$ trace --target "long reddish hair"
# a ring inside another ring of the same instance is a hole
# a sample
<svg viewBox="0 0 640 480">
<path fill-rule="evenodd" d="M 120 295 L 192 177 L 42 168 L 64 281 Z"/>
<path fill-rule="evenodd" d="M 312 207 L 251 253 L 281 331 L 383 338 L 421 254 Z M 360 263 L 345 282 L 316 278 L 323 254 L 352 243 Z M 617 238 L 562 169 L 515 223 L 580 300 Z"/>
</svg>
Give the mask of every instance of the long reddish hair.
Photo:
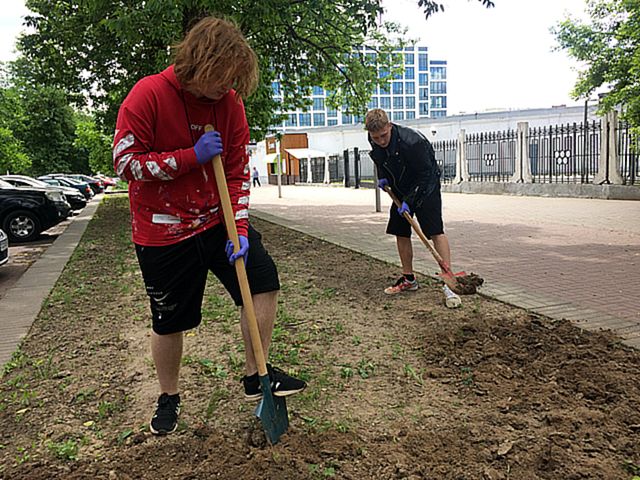
<svg viewBox="0 0 640 480">
<path fill-rule="evenodd" d="M 177 78 L 185 88 L 213 84 L 223 86 L 232 85 L 239 97 L 246 97 L 255 91 L 258 83 L 259 73 L 257 57 L 240 30 L 234 22 L 211 16 L 204 18 L 193 26 L 182 41 L 174 47 L 175 52 L 174 70 Z"/>
</svg>

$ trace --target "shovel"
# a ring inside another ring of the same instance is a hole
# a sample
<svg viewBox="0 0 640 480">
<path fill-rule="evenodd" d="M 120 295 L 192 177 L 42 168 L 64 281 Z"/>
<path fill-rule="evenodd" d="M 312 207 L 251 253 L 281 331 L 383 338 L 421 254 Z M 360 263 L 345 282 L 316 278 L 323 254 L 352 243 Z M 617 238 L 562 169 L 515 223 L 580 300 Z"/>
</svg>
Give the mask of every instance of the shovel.
<svg viewBox="0 0 640 480">
<path fill-rule="evenodd" d="M 481 286 L 484 281 L 481 277 L 472 273 L 468 275 L 464 272 L 453 273 L 450 267 L 435 249 L 422 231 L 419 225 L 408 212 L 404 212 L 403 216 L 410 224 L 437 262 L 441 269 L 440 277 L 447 286 L 454 292 L 462 295 L 473 294 L 477 292 L 477 287 Z M 392 191 L 388 184 L 384 189 L 390 196 L 397 207 L 401 207 L 401 203 Z"/>
<path fill-rule="evenodd" d="M 289 424 L 286 403 L 284 397 L 277 397 L 272 394 L 270 381 L 267 369 L 259 330 L 245 267 L 244 259 L 240 259 L 235 262 L 236 272 L 241 291 L 242 298 L 248 323 L 253 351 L 256 361 L 262 394 L 262 398 L 255 411 L 255 415 L 260 419 L 267 438 L 272 445 L 277 443 L 282 435 L 287 431 Z M 239 251 L 239 240 L 234 215 L 226 181 L 225 173 L 220 155 L 216 155 L 213 160 L 213 165 L 216 183 L 221 200 L 225 224 L 229 238 L 233 243 L 235 252 Z M 205 132 L 214 130 L 213 125 L 205 125 Z"/>
</svg>

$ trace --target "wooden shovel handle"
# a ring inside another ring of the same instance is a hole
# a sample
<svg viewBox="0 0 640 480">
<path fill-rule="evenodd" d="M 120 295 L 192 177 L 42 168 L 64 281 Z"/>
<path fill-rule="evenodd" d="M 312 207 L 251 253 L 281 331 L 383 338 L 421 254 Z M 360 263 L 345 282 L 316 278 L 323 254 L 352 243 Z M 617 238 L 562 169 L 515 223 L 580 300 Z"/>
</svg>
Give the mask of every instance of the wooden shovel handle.
<svg viewBox="0 0 640 480">
<path fill-rule="evenodd" d="M 416 233 L 431 253 L 444 273 L 448 275 L 453 273 L 449 266 L 431 244 L 431 243 L 423 233 L 418 223 L 413 219 L 409 213 L 405 212 L 403 214 L 404 218 L 408 221 Z M 387 184 L 384 188 L 392 199 L 395 205 L 400 208 L 402 204 Z"/>
<path fill-rule="evenodd" d="M 259 376 L 263 376 L 267 375 L 266 361 L 264 355 L 261 339 L 245 267 L 244 258 L 240 258 L 235 263 L 235 267 L 247 320 L 250 334 L 253 351 L 256 361 Z M 212 159 L 215 179 L 221 201 L 226 229 L 230 240 L 233 242 L 235 252 L 239 251 L 239 238 L 235 221 L 235 218 L 227 185 L 225 173 L 220 155 L 217 155 Z M 213 125 L 205 125 L 205 132 L 214 130 Z"/>
</svg>

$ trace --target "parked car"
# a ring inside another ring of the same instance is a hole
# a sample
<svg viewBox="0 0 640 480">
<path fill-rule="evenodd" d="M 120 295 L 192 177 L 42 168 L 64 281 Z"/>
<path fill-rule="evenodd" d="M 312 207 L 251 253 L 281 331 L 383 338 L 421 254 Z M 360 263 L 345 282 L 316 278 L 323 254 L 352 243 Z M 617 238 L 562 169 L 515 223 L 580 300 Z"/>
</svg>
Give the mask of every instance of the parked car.
<svg viewBox="0 0 640 480">
<path fill-rule="evenodd" d="M 0 229 L 0 265 L 7 263 L 9 259 L 8 238 L 5 232 Z"/>
<path fill-rule="evenodd" d="M 54 177 L 59 175 L 74 179 L 81 182 L 87 183 L 91 188 L 95 195 L 104 191 L 104 184 L 101 180 L 91 177 L 87 175 L 79 174 L 53 174 Z"/>
<path fill-rule="evenodd" d="M 64 186 L 75 188 L 83 194 L 86 200 L 91 199 L 94 195 L 93 191 L 87 183 L 80 182 L 74 179 L 69 178 L 60 176 L 56 177 L 48 175 L 44 175 L 37 178 L 51 185 Z"/>
<path fill-rule="evenodd" d="M 0 179 L 0 226 L 8 236 L 10 242 L 24 242 L 33 240 L 38 237 L 40 233 L 56 225 L 67 218 L 71 209 L 61 193 L 37 187 L 16 187 Z"/>
<path fill-rule="evenodd" d="M 87 202 L 83 194 L 75 188 L 64 186 L 51 185 L 41 180 L 27 176 L 19 175 L 5 175 L 0 177 L 1 179 L 15 186 L 27 186 L 52 189 L 61 192 L 73 210 L 79 210 L 85 207 Z"/>
<path fill-rule="evenodd" d="M 105 186 L 105 190 L 107 186 L 115 186 L 117 183 L 117 178 L 109 177 L 105 175 L 101 174 L 96 174 L 95 177 L 101 180 Z"/>
</svg>

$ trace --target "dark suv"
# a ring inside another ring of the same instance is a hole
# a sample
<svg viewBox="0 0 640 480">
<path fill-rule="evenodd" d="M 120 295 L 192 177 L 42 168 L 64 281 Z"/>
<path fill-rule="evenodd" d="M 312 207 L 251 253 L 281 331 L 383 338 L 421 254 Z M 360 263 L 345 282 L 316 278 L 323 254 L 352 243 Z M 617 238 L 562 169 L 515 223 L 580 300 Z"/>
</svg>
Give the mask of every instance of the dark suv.
<svg viewBox="0 0 640 480">
<path fill-rule="evenodd" d="M 61 193 L 38 188 L 15 187 L 4 181 L 0 180 L 0 228 L 6 232 L 10 242 L 24 242 L 33 240 L 39 236 L 41 232 L 56 225 L 68 217 L 71 209 Z"/>
</svg>

